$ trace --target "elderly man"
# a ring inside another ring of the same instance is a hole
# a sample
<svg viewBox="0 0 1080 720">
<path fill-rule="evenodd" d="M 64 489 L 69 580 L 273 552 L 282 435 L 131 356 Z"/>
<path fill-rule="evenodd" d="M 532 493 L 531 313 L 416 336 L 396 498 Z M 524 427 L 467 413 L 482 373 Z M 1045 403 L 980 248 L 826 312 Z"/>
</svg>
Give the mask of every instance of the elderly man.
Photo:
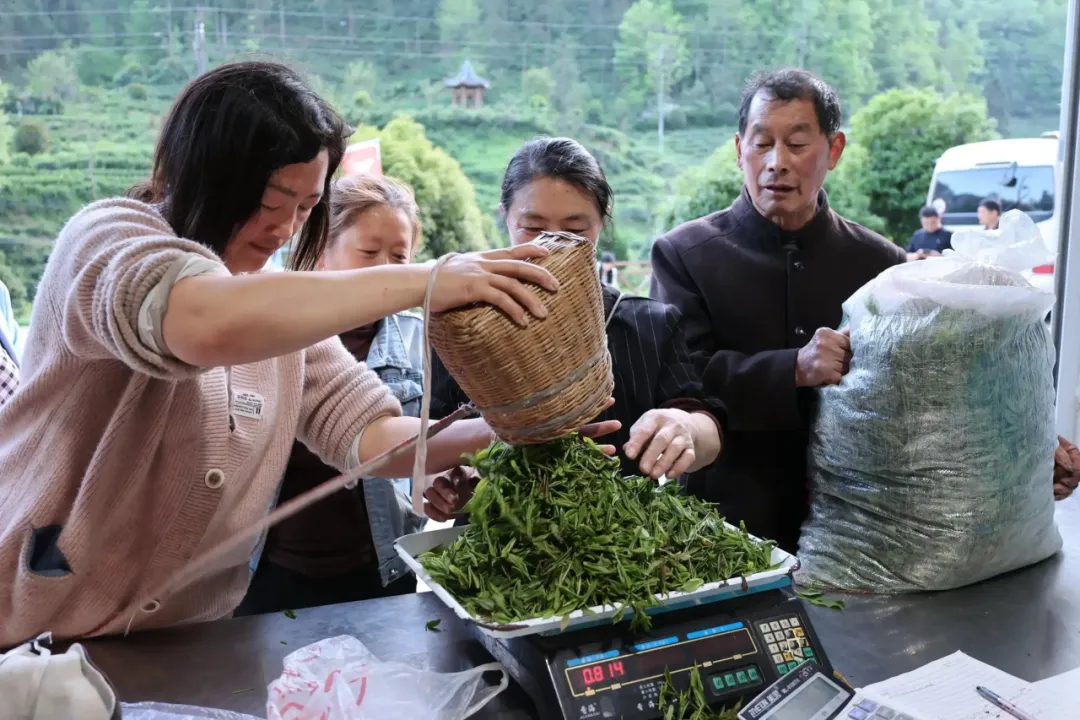
<svg viewBox="0 0 1080 720">
<path fill-rule="evenodd" d="M 842 303 L 857 289 L 890 266 L 906 262 L 905 252 L 879 235 L 845 219 L 832 210 L 822 188 L 827 172 L 835 168 L 846 145 L 837 93 L 814 75 L 801 70 L 783 70 L 753 77 L 743 96 L 735 141 L 745 186 L 731 207 L 677 227 L 653 245 L 652 295 L 680 310 L 687 343 L 702 370 L 706 391 L 726 403 L 729 415 L 725 451 L 713 467 L 688 478 L 688 491 L 718 505 L 731 522 L 745 521 L 750 532 L 777 540 L 781 547 L 793 552 L 808 509 L 806 457 L 815 387 L 839 383 L 851 360 L 849 337 L 836 330 L 842 318 Z"/>
</svg>

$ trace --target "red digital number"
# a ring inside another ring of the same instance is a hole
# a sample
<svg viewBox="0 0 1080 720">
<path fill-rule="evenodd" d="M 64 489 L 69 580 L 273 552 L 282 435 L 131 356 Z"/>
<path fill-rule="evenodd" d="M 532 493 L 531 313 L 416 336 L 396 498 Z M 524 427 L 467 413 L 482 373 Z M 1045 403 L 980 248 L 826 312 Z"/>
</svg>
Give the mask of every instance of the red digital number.
<svg viewBox="0 0 1080 720">
<path fill-rule="evenodd" d="M 617 676 L 621 676 L 625 675 L 622 661 L 616 661 L 608 664 L 609 675 L 613 678 Z"/>
<path fill-rule="evenodd" d="M 587 685 L 597 684 L 604 680 L 603 666 L 599 665 L 589 667 L 585 667 L 582 674 L 584 682 Z"/>
</svg>

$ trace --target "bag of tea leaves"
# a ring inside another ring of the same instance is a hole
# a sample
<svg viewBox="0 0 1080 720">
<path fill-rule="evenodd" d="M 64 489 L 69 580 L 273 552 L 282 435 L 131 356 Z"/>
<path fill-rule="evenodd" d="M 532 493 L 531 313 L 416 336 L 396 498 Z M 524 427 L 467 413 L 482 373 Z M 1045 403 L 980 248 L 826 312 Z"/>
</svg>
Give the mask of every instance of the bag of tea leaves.
<svg viewBox="0 0 1080 720">
<path fill-rule="evenodd" d="M 1054 427 L 1053 344 L 1045 320 L 1054 296 L 1036 289 L 1018 272 L 1049 261 L 1038 229 L 1026 215 L 1015 210 L 1002 217 L 1000 231 L 962 231 L 954 235 L 952 254 L 891 268 L 854 294 L 844 306 L 853 352 L 852 369 L 839 386 L 822 389 L 810 446 L 811 512 L 800 538 L 798 584 L 825 589 L 887 593 L 947 589 L 966 585 L 1046 559 L 1062 547 L 1054 520 L 1052 477 L 1056 437 Z"/>
</svg>

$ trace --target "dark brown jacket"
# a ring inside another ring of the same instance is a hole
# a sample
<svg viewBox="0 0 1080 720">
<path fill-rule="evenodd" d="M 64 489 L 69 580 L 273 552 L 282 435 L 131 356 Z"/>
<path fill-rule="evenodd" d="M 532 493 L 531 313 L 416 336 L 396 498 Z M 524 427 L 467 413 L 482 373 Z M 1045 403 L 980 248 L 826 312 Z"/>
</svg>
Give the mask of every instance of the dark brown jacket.
<svg viewBox="0 0 1080 720">
<path fill-rule="evenodd" d="M 752 533 L 777 540 L 785 549 L 794 550 L 807 509 L 807 467 L 808 424 L 812 417 L 815 392 L 795 388 L 796 355 L 819 327 L 837 328 L 842 320 L 842 304 L 854 291 L 889 267 L 906 261 L 905 252 L 881 236 L 832 212 L 822 190 L 817 215 L 804 229 L 788 233 L 756 212 L 745 189 L 732 207 L 679 226 L 655 242 L 652 254 L 652 296 L 676 307 L 681 315 L 684 334 L 707 391 L 721 400 L 729 411 L 726 441 L 721 457 L 713 466 L 688 478 L 688 491 L 719 505 L 730 521 L 744 520 Z"/>
</svg>

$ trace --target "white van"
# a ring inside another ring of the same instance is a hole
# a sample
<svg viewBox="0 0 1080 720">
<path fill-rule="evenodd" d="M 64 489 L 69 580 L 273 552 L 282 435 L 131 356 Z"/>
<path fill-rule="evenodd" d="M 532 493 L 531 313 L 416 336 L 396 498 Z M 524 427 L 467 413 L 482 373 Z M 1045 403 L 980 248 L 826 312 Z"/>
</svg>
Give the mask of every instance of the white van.
<svg viewBox="0 0 1080 720">
<path fill-rule="evenodd" d="M 949 149 L 937 160 L 926 204 L 944 207 L 943 224 L 951 231 L 978 225 L 977 210 L 979 203 L 985 198 L 995 199 L 1001 204 L 1003 212 L 1017 208 L 1030 215 L 1040 229 L 1048 250 L 1056 256 L 1060 213 L 1058 198 L 1062 174 L 1058 162 L 1058 134 L 1054 131 L 1039 138 L 998 140 L 966 144 Z M 1039 288 L 1054 291 L 1054 265 L 1049 264 L 1036 268 L 1026 276 Z"/>
</svg>

